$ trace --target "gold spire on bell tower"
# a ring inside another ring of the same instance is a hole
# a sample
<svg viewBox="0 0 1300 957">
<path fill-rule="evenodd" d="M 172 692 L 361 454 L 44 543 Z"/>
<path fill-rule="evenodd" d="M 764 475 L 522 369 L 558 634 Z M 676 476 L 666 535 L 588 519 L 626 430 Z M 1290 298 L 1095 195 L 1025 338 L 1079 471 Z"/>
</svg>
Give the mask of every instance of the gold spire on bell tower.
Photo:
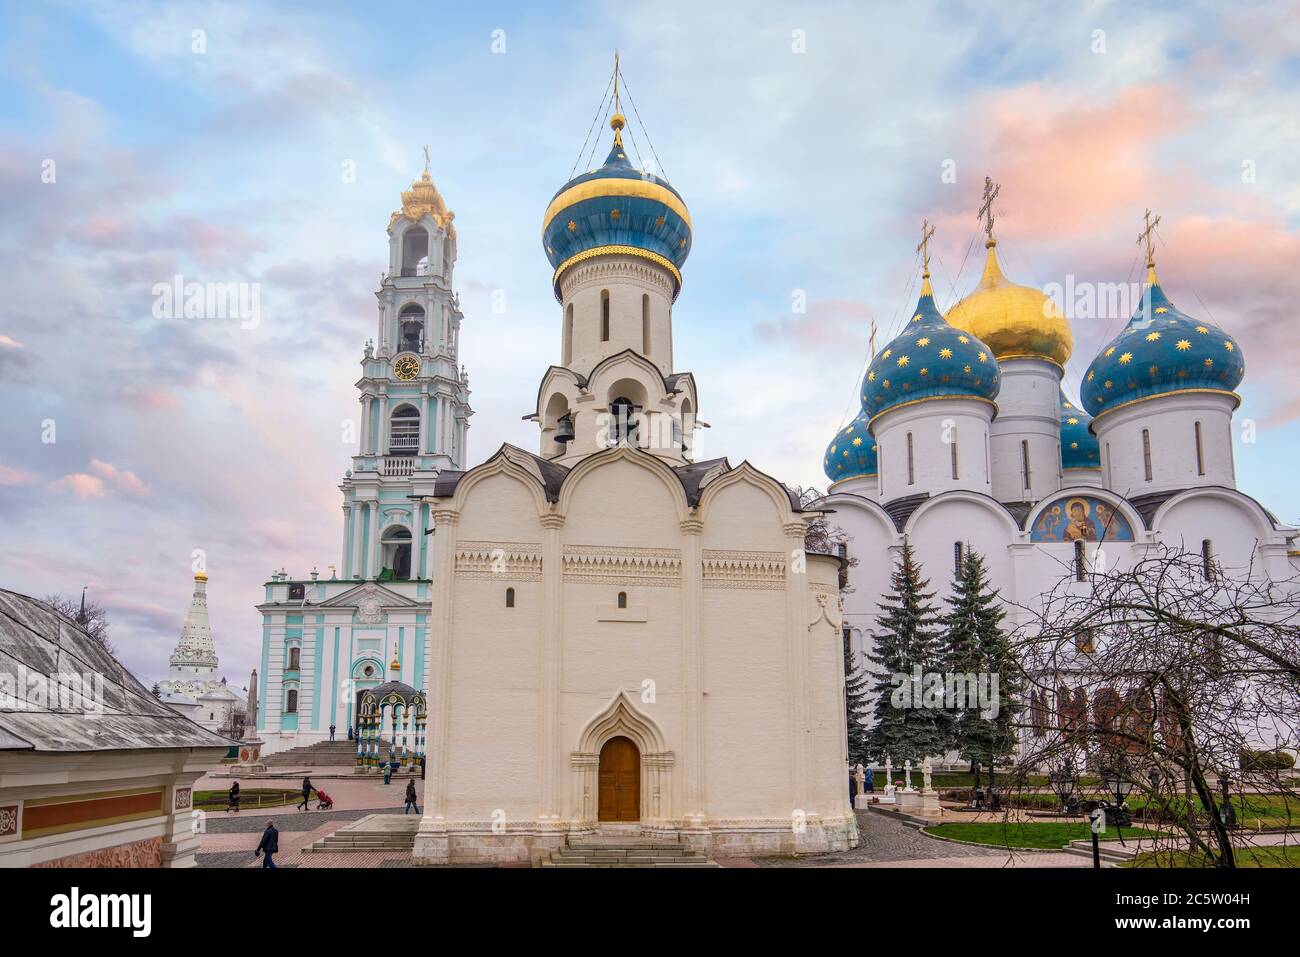
<svg viewBox="0 0 1300 957">
<path fill-rule="evenodd" d="M 1160 215 L 1155 215 L 1153 220 L 1151 209 L 1145 209 L 1144 214 L 1144 228 L 1137 238 L 1137 244 L 1144 247 L 1147 271 L 1146 281 L 1148 285 L 1155 285 L 1159 282 L 1156 277 L 1154 257 L 1154 231 L 1160 220 Z"/>
<path fill-rule="evenodd" d="M 610 119 L 610 127 L 614 130 L 615 136 L 614 142 L 616 146 L 622 146 L 621 131 L 626 124 L 626 119 L 622 113 L 619 92 L 619 52 L 616 48 L 613 81 L 613 92 L 614 112 Z"/>
</svg>

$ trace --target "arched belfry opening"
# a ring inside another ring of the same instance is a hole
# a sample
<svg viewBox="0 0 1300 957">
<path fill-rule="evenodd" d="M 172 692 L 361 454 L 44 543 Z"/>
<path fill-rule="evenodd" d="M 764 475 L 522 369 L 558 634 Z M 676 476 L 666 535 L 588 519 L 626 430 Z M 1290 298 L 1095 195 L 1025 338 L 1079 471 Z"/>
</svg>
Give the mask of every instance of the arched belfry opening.
<svg viewBox="0 0 1300 957">
<path fill-rule="evenodd" d="M 398 352 L 423 352 L 425 333 L 425 310 L 419 305 L 412 302 L 402 307 L 398 321 Z"/>
<path fill-rule="evenodd" d="M 401 277 L 413 277 L 427 274 L 428 262 L 429 234 L 423 226 L 413 226 L 405 232 L 402 239 Z"/>
</svg>

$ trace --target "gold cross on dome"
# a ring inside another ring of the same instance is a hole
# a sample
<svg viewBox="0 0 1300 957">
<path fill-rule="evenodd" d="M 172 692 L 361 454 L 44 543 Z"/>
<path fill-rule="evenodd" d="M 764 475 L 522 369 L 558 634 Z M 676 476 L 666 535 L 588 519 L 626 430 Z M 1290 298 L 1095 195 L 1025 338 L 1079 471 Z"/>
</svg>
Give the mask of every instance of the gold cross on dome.
<svg viewBox="0 0 1300 957">
<path fill-rule="evenodd" d="M 986 234 L 986 245 L 994 242 L 993 234 L 994 218 L 993 201 L 1000 191 L 1000 184 L 995 183 L 986 175 L 983 193 L 983 203 L 977 212 L 977 219 L 983 221 Z"/>
<path fill-rule="evenodd" d="M 872 319 L 870 329 L 869 341 L 870 345 L 870 353 L 872 358 L 874 358 L 876 351 L 877 323 L 875 319 Z"/>
<path fill-rule="evenodd" d="M 922 229 L 922 237 L 921 241 L 916 248 L 917 252 L 922 253 L 923 257 L 923 275 L 929 276 L 929 264 L 930 258 L 928 249 L 930 240 L 935 233 L 935 227 L 926 220 L 923 220 Z"/>
<path fill-rule="evenodd" d="M 427 144 L 423 148 L 425 160 L 424 172 L 429 172 L 430 163 L 430 159 L 429 148 Z"/>
<path fill-rule="evenodd" d="M 1137 243 L 1144 247 L 1148 267 L 1154 266 L 1154 231 L 1160 220 L 1160 216 L 1156 215 L 1152 220 L 1152 211 L 1147 208 L 1144 212 L 1144 228 L 1137 238 Z"/>
</svg>

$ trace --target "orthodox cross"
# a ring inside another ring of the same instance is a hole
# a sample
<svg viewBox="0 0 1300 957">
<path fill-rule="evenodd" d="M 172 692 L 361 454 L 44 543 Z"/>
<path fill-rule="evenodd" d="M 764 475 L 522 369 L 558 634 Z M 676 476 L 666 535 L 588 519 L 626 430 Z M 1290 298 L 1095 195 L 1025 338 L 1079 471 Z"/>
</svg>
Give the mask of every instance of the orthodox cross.
<svg viewBox="0 0 1300 957">
<path fill-rule="evenodd" d="M 429 172 L 430 162 L 430 158 L 429 149 L 427 143 L 423 148 L 424 155 L 425 159 L 425 164 L 424 169 L 426 173 Z"/>
<path fill-rule="evenodd" d="M 871 321 L 869 340 L 871 357 L 875 358 L 876 350 L 877 324 L 874 318 Z"/>
<path fill-rule="evenodd" d="M 929 256 L 928 245 L 935 232 L 935 227 L 926 220 L 923 220 L 922 229 L 922 237 L 921 241 L 916 248 L 917 252 L 922 253 L 923 257 L 923 275 L 929 276 Z"/>
<path fill-rule="evenodd" d="M 993 201 L 997 196 L 1000 190 L 1000 185 L 993 182 L 990 177 L 986 176 L 983 193 L 983 204 L 979 209 L 976 218 L 985 222 L 984 229 L 986 233 L 986 245 L 990 245 L 994 242 L 993 235 L 994 218 Z"/>
<path fill-rule="evenodd" d="M 619 52 L 616 48 L 615 55 L 614 78 L 614 102 L 615 112 L 620 112 L 620 105 L 618 84 L 619 76 Z"/>
<path fill-rule="evenodd" d="M 1144 213 L 1144 228 L 1137 238 L 1137 244 L 1144 246 L 1148 266 L 1154 266 L 1154 246 L 1153 235 L 1156 227 L 1160 221 L 1160 216 L 1156 215 L 1152 220 L 1152 212 L 1147 208 Z"/>
</svg>

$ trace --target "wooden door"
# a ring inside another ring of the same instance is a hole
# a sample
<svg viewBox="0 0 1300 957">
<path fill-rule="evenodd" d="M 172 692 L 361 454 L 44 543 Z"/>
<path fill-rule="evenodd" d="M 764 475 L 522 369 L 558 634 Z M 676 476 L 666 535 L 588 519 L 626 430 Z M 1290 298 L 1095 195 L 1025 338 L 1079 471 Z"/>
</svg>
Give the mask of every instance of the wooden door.
<svg viewBox="0 0 1300 957">
<path fill-rule="evenodd" d="M 600 751 L 599 768 L 598 820 L 614 822 L 636 822 L 640 820 L 639 798 L 640 794 L 640 756 L 636 745 L 627 737 L 615 737 L 606 742 Z"/>
</svg>

